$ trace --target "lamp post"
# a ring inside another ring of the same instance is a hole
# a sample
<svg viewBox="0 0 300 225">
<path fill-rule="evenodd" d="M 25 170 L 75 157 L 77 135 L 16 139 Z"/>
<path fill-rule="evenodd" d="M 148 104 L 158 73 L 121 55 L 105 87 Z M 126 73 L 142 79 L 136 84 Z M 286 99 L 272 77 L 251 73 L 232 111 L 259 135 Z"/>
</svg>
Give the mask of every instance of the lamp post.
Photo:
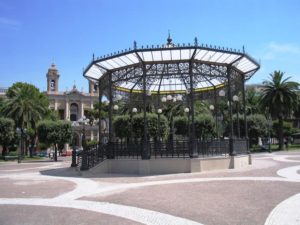
<svg viewBox="0 0 300 225">
<path fill-rule="evenodd" d="M 84 116 L 78 120 L 79 124 L 82 124 L 83 125 L 82 136 L 82 141 L 81 141 L 83 149 L 82 156 L 82 164 L 80 169 L 83 170 L 87 170 L 88 168 L 88 161 L 86 149 L 86 139 L 85 132 L 86 132 L 85 128 L 85 124 L 89 122 L 89 119 L 88 119 Z"/>
<path fill-rule="evenodd" d="M 239 139 L 240 137 L 240 130 L 239 115 L 239 97 L 236 95 L 234 95 L 233 98 L 233 100 L 236 104 L 237 118 L 237 131 L 238 135 L 237 135 Z"/>
<path fill-rule="evenodd" d="M 220 98 L 221 96 L 221 98 L 224 97 L 225 97 L 225 91 L 224 90 L 220 90 L 218 94 Z M 220 112 L 220 124 L 222 124 L 223 116 L 222 112 L 221 114 Z M 219 131 L 218 129 L 218 136 L 220 139 L 221 135 Z M 215 113 L 218 114 L 218 113 L 219 112 Z"/>
<path fill-rule="evenodd" d="M 18 163 L 21 163 L 21 151 L 22 139 L 22 135 L 21 128 L 16 128 L 16 132 L 18 136 L 19 140 L 18 156 Z"/>
<path fill-rule="evenodd" d="M 173 111 L 172 104 L 177 104 L 177 101 L 182 101 L 182 95 L 173 96 L 169 94 L 165 97 L 162 97 L 161 99 L 162 103 L 167 103 L 167 105 L 171 107 L 170 110 L 170 136 L 171 146 L 173 146 L 174 129 L 173 124 Z M 162 109 L 157 109 L 160 110 Z"/>
<path fill-rule="evenodd" d="M 74 129 L 73 131 L 72 146 L 72 160 L 71 167 L 77 167 L 76 158 L 76 154 L 75 143 L 74 132 L 75 134 Z M 73 122 L 72 125 L 73 129 L 79 124 L 76 123 L 78 122 Z"/>
<path fill-rule="evenodd" d="M 184 112 L 187 114 L 188 118 L 188 135 L 190 138 L 190 110 L 187 106 L 185 109 L 184 107 Z"/>
<path fill-rule="evenodd" d="M 215 114 L 215 126 L 217 137 L 218 135 L 218 126 L 217 123 L 218 125 L 217 118 L 217 112 L 213 112 L 216 110 L 215 109 L 214 105 L 210 105 L 209 108 L 211 110 L 212 114 Z"/>
<path fill-rule="evenodd" d="M 159 108 L 157 111 L 158 117 L 158 133 L 159 141 L 161 141 L 161 129 L 160 118 L 162 111 L 163 110 Z"/>
</svg>

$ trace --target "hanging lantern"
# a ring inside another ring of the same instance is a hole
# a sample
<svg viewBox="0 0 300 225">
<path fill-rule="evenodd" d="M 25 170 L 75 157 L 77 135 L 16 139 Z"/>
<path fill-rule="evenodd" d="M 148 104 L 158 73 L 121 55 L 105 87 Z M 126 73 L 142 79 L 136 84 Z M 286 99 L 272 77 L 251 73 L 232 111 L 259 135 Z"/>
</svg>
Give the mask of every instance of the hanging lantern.
<svg viewBox="0 0 300 225">
<path fill-rule="evenodd" d="M 119 106 L 118 105 L 114 105 L 113 108 L 116 112 L 119 108 Z"/>
<path fill-rule="evenodd" d="M 185 113 L 189 113 L 190 110 L 187 106 L 184 110 Z"/>
<path fill-rule="evenodd" d="M 162 102 L 166 102 L 167 100 L 167 98 L 166 97 L 162 97 L 161 100 Z"/>
<path fill-rule="evenodd" d="M 210 105 L 209 108 L 212 112 L 214 109 L 214 105 Z"/>
<path fill-rule="evenodd" d="M 159 114 L 161 114 L 162 113 L 162 109 L 158 109 L 157 112 Z"/>
</svg>

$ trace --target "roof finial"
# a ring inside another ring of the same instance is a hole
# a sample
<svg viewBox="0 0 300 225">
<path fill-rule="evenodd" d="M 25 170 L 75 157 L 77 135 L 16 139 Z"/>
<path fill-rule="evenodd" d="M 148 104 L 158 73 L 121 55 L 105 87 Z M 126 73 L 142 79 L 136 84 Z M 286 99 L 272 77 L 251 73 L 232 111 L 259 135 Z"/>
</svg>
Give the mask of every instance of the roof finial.
<svg viewBox="0 0 300 225">
<path fill-rule="evenodd" d="M 197 46 L 198 46 L 198 40 L 196 36 L 194 40 L 194 45 Z"/>
<path fill-rule="evenodd" d="M 242 49 L 244 54 L 245 52 L 245 48 L 243 44 Z"/>
<path fill-rule="evenodd" d="M 75 90 L 76 89 L 75 80 L 74 81 L 73 90 Z"/>
<path fill-rule="evenodd" d="M 170 35 L 170 30 L 168 30 L 168 36 L 167 41 L 167 45 L 171 45 L 172 43 L 172 39 Z"/>
<path fill-rule="evenodd" d="M 137 48 L 137 43 L 138 42 L 134 41 L 133 46 L 134 50 L 138 49 Z"/>
<path fill-rule="evenodd" d="M 94 53 L 93 52 L 92 59 L 94 62 L 95 57 Z"/>
</svg>

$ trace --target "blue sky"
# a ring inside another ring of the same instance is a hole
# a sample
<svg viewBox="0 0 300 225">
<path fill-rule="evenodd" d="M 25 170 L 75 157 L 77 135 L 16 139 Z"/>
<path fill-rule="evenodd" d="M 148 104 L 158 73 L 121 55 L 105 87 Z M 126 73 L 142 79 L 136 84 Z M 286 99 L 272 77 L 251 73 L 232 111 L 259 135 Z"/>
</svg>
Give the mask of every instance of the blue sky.
<svg viewBox="0 0 300 225">
<path fill-rule="evenodd" d="M 32 83 L 42 90 L 46 90 L 46 73 L 52 62 L 56 64 L 61 74 L 59 87 L 61 91 L 71 88 L 75 82 L 78 89 L 87 91 L 87 82 L 82 75 L 83 68 L 87 66 L 93 55 L 99 56 L 127 48 L 132 47 L 134 39 L 139 46 L 143 45 L 162 44 L 166 42 L 167 35 L 169 29 L 174 43 L 193 43 L 194 37 L 198 37 L 198 42 L 202 43 L 239 49 L 244 45 L 246 52 L 261 62 L 261 68 L 248 83 L 259 83 L 268 78 L 269 74 L 275 70 L 283 71 L 294 80 L 300 82 L 300 1 L 296 0 L 275 1 L 267 0 L 187 0 L 183 1 L 175 0 L 129 0 L 125 1 L 117 0 L 0 0 L 0 87 L 8 87 L 18 81 Z"/>
</svg>

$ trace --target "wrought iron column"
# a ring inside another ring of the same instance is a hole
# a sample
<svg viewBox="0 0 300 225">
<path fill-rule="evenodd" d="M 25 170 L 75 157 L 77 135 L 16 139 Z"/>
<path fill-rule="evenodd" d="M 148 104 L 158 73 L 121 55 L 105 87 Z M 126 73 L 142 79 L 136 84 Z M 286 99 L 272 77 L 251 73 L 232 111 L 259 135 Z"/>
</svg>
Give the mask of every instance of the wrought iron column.
<svg viewBox="0 0 300 225">
<path fill-rule="evenodd" d="M 191 147 L 190 152 L 190 156 L 191 158 L 195 158 L 198 157 L 198 153 L 197 144 L 195 136 L 195 126 L 194 121 L 195 123 L 194 106 L 194 92 L 193 83 L 192 66 L 192 62 L 190 62 L 189 65 L 189 69 L 190 87 L 190 96 L 191 120 L 191 126 L 190 143 Z"/>
<path fill-rule="evenodd" d="M 133 114 L 132 99 L 132 89 L 129 94 L 129 113 L 130 117 L 129 132 L 129 139 L 127 145 L 130 143 L 133 143 L 133 125 L 132 127 L 133 119 Z"/>
<path fill-rule="evenodd" d="M 142 64 L 143 70 L 143 116 L 144 124 L 143 139 L 143 143 L 142 158 L 143 160 L 150 159 L 150 156 L 148 147 L 148 132 L 147 119 L 146 108 L 147 110 L 147 105 L 146 80 L 146 69 L 144 64 Z"/>
<path fill-rule="evenodd" d="M 244 120 L 245 134 L 247 153 L 250 154 L 249 147 L 249 142 L 248 131 L 247 114 L 246 96 L 245 83 L 245 75 L 243 74 L 241 75 L 242 81 L 242 97 L 244 113 Z"/>
<path fill-rule="evenodd" d="M 217 90 L 215 86 L 214 87 L 214 105 L 215 121 L 215 125 L 217 138 L 219 138 L 218 123 L 218 112 L 217 97 Z"/>
<path fill-rule="evenodd" d="M 98 116 L 99 114 L 98 123 L 98 127 L 99 131 L 98 136 L 99 134 L 99 139 L 98 144 L 100 148 L 100 144 L 104 144 L 102 142 L 103 135 L 102 137 L 101 121 L 100 114 L 101 116 L 102 102 L 102 90 L 100 90 L 100 83 L 101 85 L 100 81 L 101 82 L 99 78 L 98 83 L 99 96 L 98 101 L 99 105 L 98 110 Z"/>
<path fill-rule="evenodd" d="M 158 109 L 161 110 L 160 107 L 160 91 L 158 91 L 157 98 L 157 102 L 158 100 L 157 105 L 158 106 L 157 109 L 158 107 L 157 111 L 158 117 L 158 140 L 160 144 L 160 142 L 162 137 L 161 136 L 161 129 L 160 118 L 160 114 L 162 113 L 158 112 L 158 110 Z"/>
<path fill-rule="evenodd" d="M 108 153 L 107 157 L 111 159 L 114 158 L 113 149 L 112 136 L 113 138 L 112 129 L 112 118 L 113 102 L 112 85 L 112 75 L 110 71 L 109 74 L 109 110 L 108 114 L 109 124 L 109 131 L 108 149 Z"/>
<path fill-rule="evenodd" d="M 227 75 L 228 89 L 228 93 L 229 111 L 229 127 L 230 125 L 229 134 L 229 154 L 230 156 L 234 156 L 236 154 L 234 150 L 233 135 L 233 127 L 232 110 L 232 101 L 231 84 L 231 69 L 229 65 L 227 68 Z"/>
</svg>

